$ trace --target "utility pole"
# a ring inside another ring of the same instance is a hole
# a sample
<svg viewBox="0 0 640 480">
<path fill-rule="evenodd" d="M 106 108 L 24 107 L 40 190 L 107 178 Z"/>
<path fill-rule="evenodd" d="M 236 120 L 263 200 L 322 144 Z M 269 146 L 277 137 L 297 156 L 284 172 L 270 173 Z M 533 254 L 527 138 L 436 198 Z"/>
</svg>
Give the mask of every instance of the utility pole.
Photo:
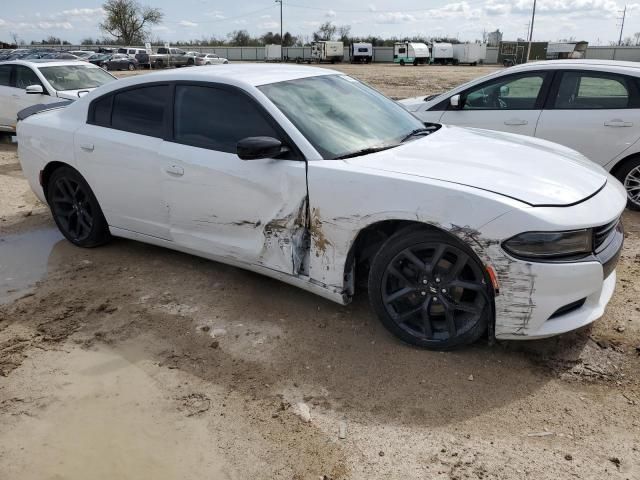
<svg viewBox="0 0 640 480">
<path fill-rule="evenodd" d="M 622 40 L 624 25 L 626 17 L 626 10 L 627 6 L 625 5 L 624 9 L 622 12 L 622 18 L 618 17 L 618 20 L 621 20 L 620 30 L 618 46 L 622 46 Z"/>
<path fill-rule="evenodd" d="M 531 22 L 528 22 L 526 25 L 527 31 L 526 29 L 526 34 L 525 38 L 529 39 L 530 30 Z"/>
<path fill-rule="evenodd" d="M 280 23 L 281 43 L 281 63 L 284 59 L 284 49 L 283 28 L 283 0 L 275 0 L 275 3 L 279 3 L 280 5 Z"/>
<path fill-rule="evenodd" d="M 527 58 L 526 58 L 524 63 L 528 62 L 530 56 L 531 48 L 532 37 L 534 28 L 535 15 L 536 9 L 536 0 L 534 0 L 533 6 L 532 17 L 529 30 L 528 47 Z"/>
</svg>

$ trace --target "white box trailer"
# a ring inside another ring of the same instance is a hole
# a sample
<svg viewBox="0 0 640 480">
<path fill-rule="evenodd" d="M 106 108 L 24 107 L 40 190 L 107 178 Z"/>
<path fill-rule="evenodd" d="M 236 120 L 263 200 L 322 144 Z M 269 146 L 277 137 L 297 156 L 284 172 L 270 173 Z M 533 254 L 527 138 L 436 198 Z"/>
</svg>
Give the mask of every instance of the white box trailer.
<svg viewBox="0 0 640 480">
<path fill-rule="evenodd" d="M 311 60 L 317 63 L 326 62 L 334 63 L 343 61 L 344 57 L 344 44 L 340 41 L 319 41 L 317 42 L 312 42 L 311 47 Z"/>
<path fill-rule="evenodd" d="M 371 63 L 373 60 L 373 45 L 370 43 L 352 43 L 350 49 L 350 57 L 351 63 Z"/>
<path fill-rule="evenodd" d="M 425 43 L 411 42 L 396 42 L 394 45 L 394 63 L 398 63 L 402 66 L 409 64 L 417 65 L 420 64 L 428 64 L 430 55 L 429 47 Z"/>
<path fill-rule="evenodd" d="M 453 44 L 453 52 L 454 64 L 468 64 L 474 66 L 479 63 L 481 64 L 485 62 L 487 51 L 487 44 L 471 43 L 467 43 L 463 44 Z"/>
<path fill-rule="evenodd" d="M 281 61 L 282 57 L 282 46 L 275 44 L 269 44 L 265 46 L 265 61 L 270 62 L 277 61 Z"/>
<path fill-rule="evenodd" d="M 449 63 L 453 63 L 454 58 L 453 51 L 453 45 L 450 43 L 441 43 L 433 42 L 431 50 L 431 63 L 438 63 L 444 65 Z"/>
</svg>

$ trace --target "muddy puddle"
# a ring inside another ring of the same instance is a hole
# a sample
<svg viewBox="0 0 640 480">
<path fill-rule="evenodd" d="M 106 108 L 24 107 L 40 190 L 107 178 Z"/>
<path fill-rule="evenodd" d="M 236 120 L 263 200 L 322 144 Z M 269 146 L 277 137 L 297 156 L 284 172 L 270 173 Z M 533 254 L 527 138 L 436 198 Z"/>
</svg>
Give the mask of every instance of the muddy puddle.
<svg viewBox="0 0 640 480">
<path fill-rule="evenodd" d="M 18 298 L 31 290 L 35 283 L 47 276 L 49 257 L 55 245 L 64 239 L 56 228 L 44 228 L 13 235 L 6 235 L 0 238 L 0 304 L 8 303 Z"/>
</svg>

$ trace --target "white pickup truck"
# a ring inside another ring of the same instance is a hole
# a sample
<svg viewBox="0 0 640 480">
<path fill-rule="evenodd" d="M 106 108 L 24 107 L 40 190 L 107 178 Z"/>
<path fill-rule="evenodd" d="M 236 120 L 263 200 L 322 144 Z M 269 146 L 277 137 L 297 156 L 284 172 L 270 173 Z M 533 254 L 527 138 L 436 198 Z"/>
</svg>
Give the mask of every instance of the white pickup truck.
<svg viewBox="0 0 640 480">
<path fill-rule="evenodd" d="M 170 66 L 178 67 L 185 66 L 191 66 L 195 65 L 195 56 L 187 54 L 187 52 L 177 48 L 171 48 L 159 47 L 157 53 L 149 56 L 149 61 L 153 69 L 154 68 L 164 68 Z"/>
</svg>

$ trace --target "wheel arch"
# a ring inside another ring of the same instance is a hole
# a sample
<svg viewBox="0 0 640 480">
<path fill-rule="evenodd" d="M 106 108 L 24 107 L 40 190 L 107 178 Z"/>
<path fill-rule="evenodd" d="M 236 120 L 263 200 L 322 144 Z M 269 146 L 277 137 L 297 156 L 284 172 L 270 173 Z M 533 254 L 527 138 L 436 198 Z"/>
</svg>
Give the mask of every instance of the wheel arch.
<svg viewBox="0 0 640 480">
<path fill-rule="evenodd" d="M 634 152 L 624 157 L 616 162 L 610 170 L 610 174 L 617 177 L 617 173 L 628 163 L 632 160 L 640 161 L 640 152 Z"/>
<path fill-rule="evenodd" d="M 367 272 L 369 260 L 375 256 L 386 241 L 390 237 L 403 230 L 410 232 L 421 229 L 428 231 L 437 232 L 468 247 L 473 253 L 486 270 L 487 264 L 475 250 L 474 246 L 465 241 L 461 236 L 438 225 L 417 220 L 395 219 L 387 219 L 374 222 L 363 227 L 355 234 L 349 248 L 344 265 L 345 292 L 352 298 L 355 294 L 355 285 Z M 485 272 L 489 280 L 488 272 Z"/>
<path fill-rule="evenodd" d="M 52 174 L 58 169 L 63 167 L 67 167 L 77 171 L 73 166 L 67 163 L 59 161 L 51 161 L 41 170 L 40 175 L 40 183 L 43 190 L 44 196 L 48 203 L 48 185 Z"/>
</svg>

